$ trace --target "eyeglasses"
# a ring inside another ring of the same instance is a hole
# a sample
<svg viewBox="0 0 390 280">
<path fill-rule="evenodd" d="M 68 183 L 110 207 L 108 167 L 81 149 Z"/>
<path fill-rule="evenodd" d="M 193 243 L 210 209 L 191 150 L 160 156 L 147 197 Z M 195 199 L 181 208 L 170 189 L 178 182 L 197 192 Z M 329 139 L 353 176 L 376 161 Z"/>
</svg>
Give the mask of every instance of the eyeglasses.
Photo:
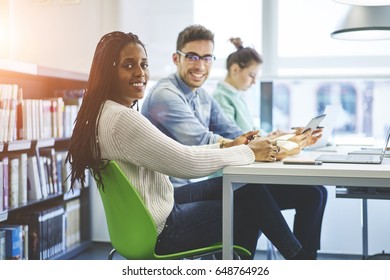
<svg viewBox="0 0 390 280">
<path fill-rule="evenodd" d="M 177 49 L 177 53 L 183 56 L 184 56 L 187 61 L 187 62 L 192 64 L 201 60 L 206 64 L 210 64 L 215 60 L 215 56 L 213 55 L 207 55 L 201 56 L 195 53 L 189 52 L 191 53 L 184 53 L 178 50 Z"/>
</svg>

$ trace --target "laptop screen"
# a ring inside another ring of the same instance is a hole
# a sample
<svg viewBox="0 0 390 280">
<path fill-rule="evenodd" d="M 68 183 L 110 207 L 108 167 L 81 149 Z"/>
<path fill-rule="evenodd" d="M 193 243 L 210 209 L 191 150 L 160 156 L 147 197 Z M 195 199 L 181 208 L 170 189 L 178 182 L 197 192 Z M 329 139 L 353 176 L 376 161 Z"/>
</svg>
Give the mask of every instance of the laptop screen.
<svg viewBox="0 0 390 280">
<path fill-rule="evenodd" d="M 385 155 L 387 148 L 390 138 L 390 125 L 387 130 L 387 134 L 386 134 L 384 146 L 382 152 L 382 156 L 386 156 Z"/>
</svg>

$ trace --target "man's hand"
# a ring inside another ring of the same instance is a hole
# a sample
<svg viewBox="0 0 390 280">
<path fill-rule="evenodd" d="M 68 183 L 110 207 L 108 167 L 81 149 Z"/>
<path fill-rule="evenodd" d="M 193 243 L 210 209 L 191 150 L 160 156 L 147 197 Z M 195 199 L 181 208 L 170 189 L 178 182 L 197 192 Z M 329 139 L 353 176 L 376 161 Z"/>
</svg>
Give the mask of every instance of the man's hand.
<svg viewBox="0 0 390 280">
<path fill-rule="evenodd" d="M 247 144 L 254 139 L 258 137 L 257 136 L 259 132 L 260 131 L 256 130 L 254 131 L 250 131 L 239 136 L 233 140 L 231 141 L 226 141 L 225 146 L 226 148 L 244 144 Z"/>
<path fill-rule="evenodd" d="M 307 130 L 306 132 L 302 133 L 302 130 L 298 129 L 300 130 L 297 130 L 295 136 L 292 137 L 287 140 L 297 143 L 301 149 L 306 146 L 306 142 L 310 136 L 311 134 L 311 130 Z"/>
<path fill-rule="evenodd" d="M 323 128 L 318 128 L 314 130 L 309 137 L 306 142 L 306 147 L 314 144 L 322 137 Z"/>
<path fill-rule="evenodd" d="M 315 144 L 322 136 L 322 134 L 323 128 L 318 128 L 313 131 L 312 130 L 308 130 L 302 134 L 303 128 L 297 128 L 295 134 L 296 132 L 296 136 L 293 137 L 288 140 L 296 142 L 301 148 L 302 148 Z"/>
</svg>

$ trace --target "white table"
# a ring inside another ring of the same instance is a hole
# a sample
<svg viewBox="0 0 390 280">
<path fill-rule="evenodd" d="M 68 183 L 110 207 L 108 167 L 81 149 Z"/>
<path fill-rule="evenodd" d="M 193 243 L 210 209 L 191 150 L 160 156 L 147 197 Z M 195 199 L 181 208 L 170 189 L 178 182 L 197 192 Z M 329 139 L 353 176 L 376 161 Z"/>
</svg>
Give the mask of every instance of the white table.
<svg viewBox="0 0 390 280">
<path fill-rule="evenodd" d="M 247 183 L 282 184 L 288 184 L 293 187 L 294 184 L 315 185 L 354 186 L 359 187 L 390 187 L 390 158 L 385 158 L 381 164 L 338 164 L 324 163 L 321 165 L 285 165 L 281 162 L 269 163 L 263 163 L 257 162 L 253 164 L 244 166 L 231 166 L 224 168 L 223 173 L 223 259 L 232 259 L 232 244 L 233 239 L 232 232 L 233 194 L 233 190 Z M 312 152 L 304 151 L 296 158 L 308 158 L 313 159 L 325 152 Z"/>
</svg>

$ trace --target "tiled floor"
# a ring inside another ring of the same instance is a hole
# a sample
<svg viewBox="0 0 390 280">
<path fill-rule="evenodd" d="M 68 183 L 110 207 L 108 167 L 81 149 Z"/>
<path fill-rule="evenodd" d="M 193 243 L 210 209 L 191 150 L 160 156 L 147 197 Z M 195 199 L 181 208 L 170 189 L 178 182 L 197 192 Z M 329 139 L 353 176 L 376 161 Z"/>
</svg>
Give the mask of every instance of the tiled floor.
<svg viewBox="0 0 390 280">
<path fill-rule="evenodd" d="M 110 243 L 100 242 L 94 242 L 90 248 L 74 258 L 74 260 L 106 260 L 108 257 L 108 255 L 112 248 Z M 347 255 L 325 254 L 319 254 L 319 259 L 322 260 L 359 260 L 363 258 L 358 255 Z M 266 260 L 267 256 L 265 251 L 258 251 L 256 254 L 255 259 L 262 260 Z M 117 260 L 124 259 L 119 254 L 115 254 L 113 258 Z M 283 257 L 277 255 L 277 259 L 283 260 Z"/>
</svg>

